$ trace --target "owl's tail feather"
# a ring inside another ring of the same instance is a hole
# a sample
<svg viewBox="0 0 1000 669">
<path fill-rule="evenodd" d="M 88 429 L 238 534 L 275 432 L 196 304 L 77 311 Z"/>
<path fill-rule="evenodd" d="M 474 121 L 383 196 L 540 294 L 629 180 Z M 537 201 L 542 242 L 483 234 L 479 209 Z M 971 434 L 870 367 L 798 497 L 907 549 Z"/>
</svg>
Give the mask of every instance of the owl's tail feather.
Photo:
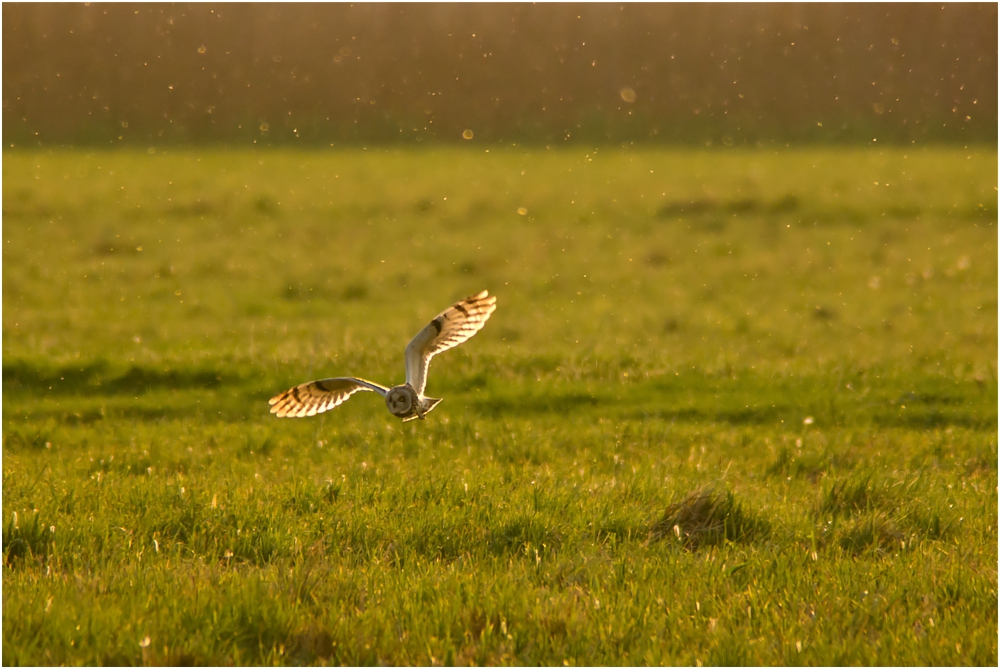
<svg viewBox="0 0 1000 669">
<path fill-rule="evenodd" d="M 422 399 L 419 411 L 407 417 L 402 419 L 402 422 L 408 422 L 420 418 L 422 421 L 425 414 L 430 412 L 435 406 L 443 400 L 440 398 L 425 398 Z"/>
</svg>

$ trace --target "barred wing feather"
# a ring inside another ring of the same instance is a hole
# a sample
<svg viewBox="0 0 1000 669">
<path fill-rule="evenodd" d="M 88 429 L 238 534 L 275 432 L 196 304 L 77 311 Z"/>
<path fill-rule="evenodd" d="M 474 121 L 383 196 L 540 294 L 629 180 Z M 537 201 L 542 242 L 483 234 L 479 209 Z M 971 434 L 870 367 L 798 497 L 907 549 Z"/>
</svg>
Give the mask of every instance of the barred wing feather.
<svg viewBox="0 0 1000 669">
<path fill-rule="evenodd" d="M 310 416 L 327 411 L 341 404 L 357 391 L 374 391 L 385 397 L 388 389 L 378 384 L 358 378 L 331 378 L 300 384 L 270 399 L 270 412 L 278 417 L 301 417 Z"/>
<path fill-rule="evenodd" d="M 456 303 L 438 315 L 410 341 L 405 350 L 406 381 L 419 395 L 423 396 L 429 362 L 433 356 L 460 344 L 466 341 L 480 330 L 496 308 L 496 297 L 490 295 L 485 290 Z"/>
</svg>

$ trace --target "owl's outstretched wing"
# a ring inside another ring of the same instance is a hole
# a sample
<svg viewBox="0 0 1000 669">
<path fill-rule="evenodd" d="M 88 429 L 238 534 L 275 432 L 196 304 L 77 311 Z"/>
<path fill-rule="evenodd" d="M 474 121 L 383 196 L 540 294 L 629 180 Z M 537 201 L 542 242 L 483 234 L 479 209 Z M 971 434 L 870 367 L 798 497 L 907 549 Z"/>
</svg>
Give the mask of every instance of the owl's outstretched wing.
<svg viewBox="0 0 1000 669">
<path fill-rule="evenodd" d="M 423 396 L 430 359 L 435 355 L 464 342 L 481 329 L 495 309 L 496 297 L 491 295 L 485 290 L 456 303 L 438 315 L 410 341 L 406 348 L 405 355 L 406 377 L 407 382 L 419 395 Z"/>
<path fill-rule="evenodd" d="M 270 399 L 270 412 L 278 417 L 301 417 L 310 416 L 327 411 L 343 403 L 354 393 L 360 391 L 374 391 L 385 397 L 388 389 L 372 382 L 356 378 L 332 378 L 300 384 Z"/>
</svg>

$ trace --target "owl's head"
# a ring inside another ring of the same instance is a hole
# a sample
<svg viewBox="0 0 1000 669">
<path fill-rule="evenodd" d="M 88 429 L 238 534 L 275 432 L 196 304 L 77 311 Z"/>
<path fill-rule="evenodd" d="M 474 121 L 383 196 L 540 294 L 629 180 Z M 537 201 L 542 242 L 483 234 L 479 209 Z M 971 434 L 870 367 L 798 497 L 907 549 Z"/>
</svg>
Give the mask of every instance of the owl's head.
<svg viewBox="0 0 1000 669">
<path fill-rule="evenodd" d="M 417 399 L 415 391 L 408 385 L 402 385 L 390 389 L 385 398 L 387 407 L 392 414 L 398 417 L 403 418 L 412 414 L 415 410 Z"/>
</svg>

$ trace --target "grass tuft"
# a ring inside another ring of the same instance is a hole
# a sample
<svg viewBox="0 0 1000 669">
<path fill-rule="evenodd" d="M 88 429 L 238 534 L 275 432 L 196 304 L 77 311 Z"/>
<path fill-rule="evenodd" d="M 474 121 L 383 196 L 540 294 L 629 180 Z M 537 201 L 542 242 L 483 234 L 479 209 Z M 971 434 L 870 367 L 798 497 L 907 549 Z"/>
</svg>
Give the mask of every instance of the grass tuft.
<svg viewBox="0 0 1000 669">
<path fill-rule="evenodd" d="M 770 476 L 777 476 L 800 477 L 814 483 L 823 475 L 837 469 L 850 469 L 853 465 L 853 459 L 846 454 L 826 451 L 814 452 L 802 452 L 795 454 L 788 446 L 781 446 L 774 460 L 766 469 L 766 474 Z"/>
<path fill-rule="evenodd" d="M 846 528 L 841 530 L 838 542 L 841 548 L 855 555 L 859 555 L 870 549 L 883 553 L 901 549 L 906 546 L 906 534 L 898 528 L 892 518 L 882 512 L 865 515 L 851 520 Z"/>
<path fill-rule="evenodd" d="M 41 521 L 39 513 L 35 512 L 29 518 L 20 520 L 16 512 L 10 515 L 4 523 L 2 534 L 4 565 L 12 569 L 24 563 L 32 561 L 42 563 L 48 558 L 53 540 L 53 532 L 51 528 Z"/>
<path fill-rule="evenodd" d="M 852 473 L 843 479 L 824 486 L 816 512 L 817 517 L 833 524 L 840 546 L 853 553 L 870 546 L 885 550 L 899 546 L 901 542 L 919 539 L 941 540 L 954 535 L 958 528 L 957 520 L 944 505 L 932 504 L 933 493 L 919 477 L 911 480 L 892 481 L 868 469 Z M 847 519 L 846 524 L 838 525 L 838 519 Z"/>
<path fill-rule="evenodd" d="M 659 520 L 650 528 L 649 535 L 651 540 L 658 541 L 673 537 L 691 550 L 728 542 L 748 543 L 768 536 L 771 529 L 770 522 L 749 510 L 729 491 L 723 494 L 713 490 L 701 490 L 690 494 L 681 501 L 670 505 Z"/>
<path fill-rule="evenodd" d="M 487 539 L 487 544 L 492 552 L 499 555 L 517 555 L 534 556 L 536 552 L 542 554 L 558 549 L 561 542 L 561 535 L 540 513 L 520 512 L 502 521 L 497 528 L 491 531 Z"/>
<path fill-rule="evenodd" d="M 831 516 L 836 517 L 849 516 L 866 511 L 871 511 L 888 503 L 891 496 L 889 486 L 875 476 L 873 472 L 867 471 L 853 473 L 846 479 L 834 482 L 824 488 L 819 504 L 818 511 L 821 517 Z"/>
</svg>

